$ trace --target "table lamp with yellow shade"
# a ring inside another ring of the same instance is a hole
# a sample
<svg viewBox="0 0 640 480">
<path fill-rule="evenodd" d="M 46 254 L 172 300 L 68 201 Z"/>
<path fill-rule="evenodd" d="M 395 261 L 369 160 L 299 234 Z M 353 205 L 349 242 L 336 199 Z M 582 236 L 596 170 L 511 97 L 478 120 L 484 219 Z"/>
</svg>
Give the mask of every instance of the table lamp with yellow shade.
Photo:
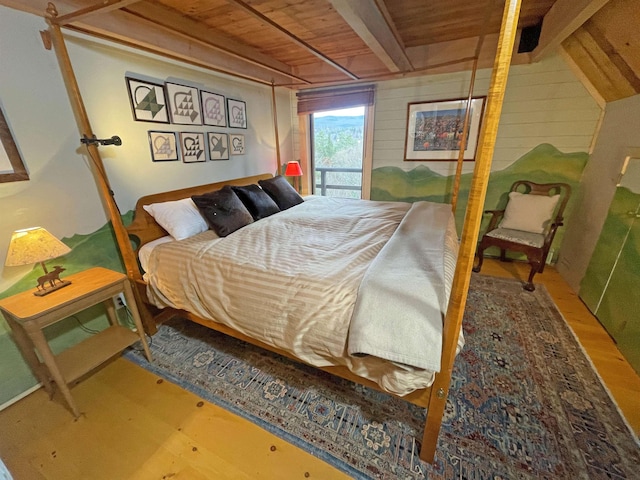
<svg viewBox="0 0 640 480">
<path fill-rule="evenodd" d="M 71 282 L 59 279 L 59 274 L 66 269 L 59 265 L 54 266 L 50 273 L 47 269 L 44 262 L 61 256 L 71 252 L 70 248 L 42 227 L 33 227 L 13 232 L 10 243 L 5 263 L 6 266 L 17 266 L 40 263 L 45 273 L 37 279 L 38 284 L 34 295 L 43 296 L 71 284 Z"/>
</svg>

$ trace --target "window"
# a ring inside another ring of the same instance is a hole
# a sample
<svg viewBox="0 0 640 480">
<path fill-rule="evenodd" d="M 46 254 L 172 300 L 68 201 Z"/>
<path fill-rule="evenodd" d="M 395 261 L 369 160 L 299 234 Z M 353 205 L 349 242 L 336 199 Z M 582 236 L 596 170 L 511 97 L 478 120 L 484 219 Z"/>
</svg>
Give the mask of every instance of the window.
<svg viewBox="0 0 640 480">
<path fill-rule="evenodd" d="M 311 163 L 314 174 L 312 190 L 315 195 L 355 198 L 361 198 L 364 149 L 364 130 L 365 106 L 313 113 L 310 132 L 311 142 Z"/>
<path fill-rule="evenodd" d="M 312 193 L 321 195 L 363 198 L 369 198 L 370 192 L 373 127 L 373 110 L 375 89 L 372 85 L 298 92 L 298 114 L 301 119 L 301 145 L 307 145 L 301 155 L 306 159 L 304 171 L 314 171 L 310 184 Z"/>
</svg>

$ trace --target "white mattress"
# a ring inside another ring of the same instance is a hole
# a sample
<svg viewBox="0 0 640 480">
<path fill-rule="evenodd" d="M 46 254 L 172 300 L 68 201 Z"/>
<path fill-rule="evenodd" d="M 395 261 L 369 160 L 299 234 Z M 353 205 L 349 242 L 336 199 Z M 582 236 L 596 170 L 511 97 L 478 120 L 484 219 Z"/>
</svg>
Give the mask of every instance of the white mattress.
<svg viewBox="0 0 640 480">
<path fill-rule="evenodd" d="M 0 480 L 12 480 L 13 477 L 0 458 Z"/>
<path fill-rule="evenodd" d="M 225 324 L 247 335 L 289 352 L 303 361 L 316 366 L 344 365 L 357 375 L 374 381 L 386 390 L 401 396 L 433 383 L 434 371 L 389 362 L 374 356 L 350 356 L 347 352 L 348 329 L 360 283 L 371 262 L 393 234 L 412 204 L 399 202 L 377 202 L 310 196 L 304 203 L 249 225 L 224 238 L 218 238 L 211 230 L 182 241 L 159 242 L 149 255 L 145 276 L 148 283 L 148 297 L 158 307 L 172 307 L 189 311 L 201 317 Z M 457 251 L 457 237 L 452 214 L 446 224 L 432 227 L 446 230 L 442 243 L 444 277 L 450 287 Z M 447 299 L 439 299 L 444 306 Z"/>
</svg>

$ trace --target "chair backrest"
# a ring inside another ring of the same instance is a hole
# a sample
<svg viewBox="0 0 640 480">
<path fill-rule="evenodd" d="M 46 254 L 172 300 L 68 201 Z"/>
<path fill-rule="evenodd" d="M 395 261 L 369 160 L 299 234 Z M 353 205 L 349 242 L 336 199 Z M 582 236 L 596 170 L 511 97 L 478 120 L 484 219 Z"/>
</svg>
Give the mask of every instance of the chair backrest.
<svg viewBox="0 0 640 480">
<path fill-rule="evenodd" d="M 555 210 L 555 216 L 552 223 L 558 224 L 562 223 L 564 211 L 571 194 L 571 185 L 564 183 L 552 183 L 540 184 L 525 180 L 520 180 L 513 183 L 510 192 L 517 192 L 528 194 L 548 196 L 559 194 L 560 198 Z"/>
</svg>

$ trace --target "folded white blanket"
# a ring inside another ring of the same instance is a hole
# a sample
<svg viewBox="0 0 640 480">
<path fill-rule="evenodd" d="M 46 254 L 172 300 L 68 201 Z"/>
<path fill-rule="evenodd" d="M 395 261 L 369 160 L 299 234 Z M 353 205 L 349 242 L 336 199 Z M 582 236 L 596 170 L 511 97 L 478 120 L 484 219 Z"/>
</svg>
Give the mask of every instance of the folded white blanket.
<svg viewBox="0 0 640 480">
<path fill-rule="evenodd" d="M 349 329 L 348 352 L 352 355 L 372 355 L 404 365 L 438 371 L 441 365 L 442 336 L 443 320 L 448 305 L 448 292 L 445 283 L 443 249 L 446 227 L 452 217 L 451 205 L 426 202 L 415 202 L 390 239 L 368 268 L 360 285 Z"/>
</svg>

